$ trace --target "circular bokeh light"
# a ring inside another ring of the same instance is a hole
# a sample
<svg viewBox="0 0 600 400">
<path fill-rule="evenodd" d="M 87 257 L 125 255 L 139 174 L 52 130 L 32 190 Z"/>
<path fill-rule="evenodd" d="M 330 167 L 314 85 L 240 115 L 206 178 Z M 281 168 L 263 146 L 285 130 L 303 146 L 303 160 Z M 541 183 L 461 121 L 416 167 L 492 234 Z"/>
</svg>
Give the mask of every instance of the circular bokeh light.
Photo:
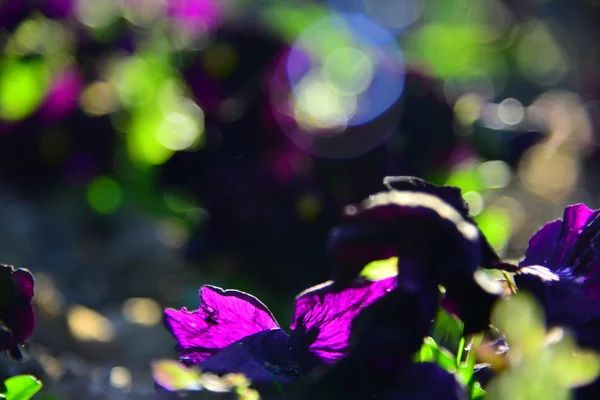
<svg viewBox="0 0 600 400">
<path fill-rule="evenodd" d="M 301 33 L 294 44 L 287 60 L 287 72 L 291 87 L 297 99 L 302 99 L 301 103 L 311 104 L 316 113 L 322 114 L 324 101 L 319 100 L 326 90 L 328 99 L 338 113 L 329 112 L 332 122 L 329 127 L 361 125 L 377 117 L 388 109 L 400 96 L 404 87 L 404 60 L 399 46 L 395 38 L 391 33 L 362 14 L 338 14 L 320 18 Z"/>
<path fill-rule="evenodd" d="M 330 158 L 353 158 L 364 154 L 383 142 L 396 130 L 400 115 L 400 98 L 404 88 L 405 76 L 405 66 L 403 56 L 395 37 L 387 30 L 364 15 L 354 14 L 336 14 L 319 18 L 301 32 L 289 50 L 283 55 L 270 77 L 268 83 L 272 112 L 283 131 L 295 145 L 316 156 Z"/>
<path fill-rule="evenodd" d="M 424 8 L 424 0 L 327 0 L 327 4 L 333 11 L 351 13 L 360 13 L 367 16 L 379 25 L 395 33 L 402 32 L 410 26 L 422 15 Z"/>
</svg>

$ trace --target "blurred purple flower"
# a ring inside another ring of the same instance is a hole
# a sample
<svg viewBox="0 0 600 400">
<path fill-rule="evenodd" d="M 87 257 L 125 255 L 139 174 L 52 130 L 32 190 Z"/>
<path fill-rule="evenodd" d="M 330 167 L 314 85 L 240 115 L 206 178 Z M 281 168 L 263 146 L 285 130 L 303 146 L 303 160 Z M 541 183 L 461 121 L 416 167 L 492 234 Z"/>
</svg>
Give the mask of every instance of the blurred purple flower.
<svg viewBox="0 0 600 400">
<path fill-rule="evenodd" d="M 30 9 L 24 0 L 4 0 L 0 2 L 0 28 L 5 28 L 11 30 L 20 23 Z"/>
<path fill-rule="evenodd" d="M 45 0 L 40 3 L 40 7 L 41 11 L 51 18 L 67 18 L 71 16 L 73 12 L 75 0 Z"/>
<path fill-rule="evenodd" d="M 515 281 L 519 289 L 528 291 L 535 295 L 545 308 L 547 322 L 549 326 L 559 325 L 568 327 L 573 330 L 581 345 L 600 350 L 600 210 L 592 210 L 582 204 L 568 206 L 565 210 L 563 218 L 547 224 L 532 237 L 524 259 L 520 262 Z"/>
<path fill-rule="evenodd" d="M 79 95 L 83 87 L 83 78 L 80 72 L 74 68 L 65 68 L 57 73 L 54 77 L 50 88 L 40 108 L 40 114 L 43 119 L 49 121 L 55 121 L 63 118 L 73 111 L 77 108 L 78 100 Z"/>
<path fill-rule="evenodd" d="M 345 290 L 336 292 L 331 282 L 313 287 L 298 295 L 295 302 L 294 320 L 289 335 L 282 330 L 267 307 L 253 296 L 236 290 L 225 290 L 211 286 L 203 286 L 200 290 L 200 306 L 196 311 L 166 309 L 164 322 L 167 328 L 178 341 L 178 349 L 182 362 L 189 364 L 199 364 L 204 371 L 219 373 L 237 372 L 243 373 L 255 383 L 271 383 L 274 378 L 283 383 L 288 383 L 305 374 L 319 364 L 331 364 L 348 354 L 351 323 L 361 311 L 395 287 L 395 278 L 372 282 L 364 280 Z"/>
<path fill-rule="evenodd" d="M 440 283 L 446 288 L 447 301 L 464 322 L 466 331 L 478 331 L 486 328 L 489 323 L 490 308 L 502 289 L 478 270 L 478 266 L 493 267 L 501 266 L 499 258 L 480 231 L 470 215 L 468 206 L 462 198 L 460 188 L 438 186 L 414 177 L 390 177 L 383 180 L 390 190 L 372 195 L 361 204 L 346 207 L 342 224 L 330 233 L 329 250 L 335 266 L 334 279 L 343 285 L 352 281 L 369 262 L 397 256 L 399 260 L 398 271 L 398 285 L 410 291 L 426 291 L 435 296 Z"/>
<path fill-rule="evenodd" d="M 218 25 L 222 18 L 223 10 L 223 5 L 218 0 L 168 0 L 168 14 L 171 18 L 173 22 L 191 32 L 202 32 L 208 30 L 213 29 Z"/>
<path fill-rule="evenodd" d="M 33 296 L 34 280 L 30 272 L 24 269 L 17 269 L 8 265 L 0 264 L 0 349 L 7 351 L 13 358 L 18 359 L 22 357 L 19 345 L 23 343 L 33 332 L 35 325 L 35 316 L 31 300 Z"/>
</svg>

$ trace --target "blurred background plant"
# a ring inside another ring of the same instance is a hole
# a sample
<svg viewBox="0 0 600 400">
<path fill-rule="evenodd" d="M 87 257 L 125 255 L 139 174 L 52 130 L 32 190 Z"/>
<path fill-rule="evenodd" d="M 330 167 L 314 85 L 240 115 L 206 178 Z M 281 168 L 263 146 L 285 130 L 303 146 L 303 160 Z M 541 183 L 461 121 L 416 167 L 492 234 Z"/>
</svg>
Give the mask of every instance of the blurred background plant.
<svg viewBox="0 0 600 400">
<path fill-rule="evenodd" d="M 597 208 L 598 138 L 600 88 L 599 3 L 591 0 L 433 0 L 284 2 L 231 0 L 0 0 L 0 260 L 35 271 L 38 324 L 29 349 L 30 360 L 19 366 L 2 362 L 1 378 L 27 372 L 45 380 L 45 389 L 64 398 L 143 398 L 153 391 L 148 359 L 173 356 L 172 341 L 160 324 L 162 306 L 196 308 L 198 287 L 207 283 L 249 291 L 270 304 L 282 325 L 291 318 L 282 299 L 329 278 L 325 239 L 343 207 L 381 189 L 382 176 L 408 174 L 462 188 L 473 214 L 495 248 L 507 258 L 520 258 L 532 232 L 547 220 L 559 217 L 566 203 L 583 202 Z"/>
<path fill-rule="evenodd" d="M 519 293 L 497 304 L 492 317 L 494 325 L 503 332 L 510 348 L 509 367 L 489 384 L 488 399 L 504 399 L 508 398 L 519 399 L 538 398 L 569 399 L 574 397 L 570 390 L 593 382 L 600 372 L 600 359 L 597 353 L 578 348 L 570 332 L 558 326 L 546 332 L 543 312 L 535 301 L 525 293 Z"/>
</svg>

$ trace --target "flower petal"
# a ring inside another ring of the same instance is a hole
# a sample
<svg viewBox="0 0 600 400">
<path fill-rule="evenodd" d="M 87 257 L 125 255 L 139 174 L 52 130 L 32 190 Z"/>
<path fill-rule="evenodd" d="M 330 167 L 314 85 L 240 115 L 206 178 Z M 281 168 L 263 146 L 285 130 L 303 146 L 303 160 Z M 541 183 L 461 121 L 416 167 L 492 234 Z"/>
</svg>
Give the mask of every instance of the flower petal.
<svg viewBox="0 0 600 400">
<path fill-rule="evenodd" d="M 384 178 L 384 185 L 391 189 L 397 190 L 420 191 L 439 197 L 449 204 L 461 214 L 462 218 L 471 223 L 476 225 L 475 219 L 471 216 L 469 204 L 463 198 L 461 189 L 457 187 L 447 186 L 439 186 L 431 183 L 419 178 L 404 176 L 389 176 Z M 495 268 L 496 264 L 500 262 L 500 258 L 497 254 L 484 235 L 480 235 L 481 250 L 482 258 L 480 265 L 486 268 Z"/>
<path fill-rule="evenodd" d="M 569 262 L 568 258 L 573 256 L 572 250 L 578 241 L 579 236 L 585 232 L 586 226 L 596 213 L 583 204 L 571 205 L 565 209 L 563 219 L 553 221 L 547 224 L 535 234 L 530 240 L 525 259 L 521 261 L 520 265 L 524 266 L 537 265 L 545 266 L 553 270 L 558 270 L 566 266 Z"/>
<path fill-rule="evenodd" d="M 432 363 L 416 363 L 411 365 L 398 376 L 398 380 L 392 389 L 387 392 L 385 398 L 400 400 L 418 400 L 425 399 L 448 400 L 459 400 L 468 398 L 464 388 L 458 381 L 455 375 L 450 373 L 437 365 Z"/>
<path fill-rule="evenodd" d="M 562 220 L 550 222 L 534 235 L 530 241 L 526 256 L 520 265 L 515 281 L 520 290 L 526 290 L 532 293 L 544 306 L 548 326 L 556 325 L 568 327 L 574 331 L 580 345 L 600 350 L 600 259 L 600 210 L 594 211 L 582 204 L 566 207 Z"/>
<path fill-rule="evenodd" d="M 514 278 L 515 282 L 519 289 L 530 292 L 543 305 L 546 316 L 546 322 L 548 326 L 563 326 L 572 330 L 581 346 L 600 350 L 600 297 L 590 295 L 586 290 L 585 286 L 577 282 L 570 277 L 554 274 L 551 279 L 548 274 L 543 274 L 538 270 L 545 268 L 539 266 L 535 269 L 522 269 Z"/>
<path fill-rule="evenodd" d="M 36 321 L 33 307 L 31 303 L 31 299 L 33 295 L 34 281 L 30 272 L 24 269 L 17 269 L 12 266 L 0 264 L 0 322 L 2 332 L 0 339 L 0 349 L 5 350 L 10 350 L 11 354 L 19 356 L 18 346 L 26 340 L 33 333 Z"/>
<path fill-rule="evenodd" d="M 348 206 L 345 211 L 345 218 L 341 226 L 331 232 L 329 244 L 329 250 L 335 264 L 334 279 L 340 287 L 347 287 L 367 263 L 392 256 L 398 257 L 398 286 L 414 291 L 443 285 L 447 290 L 447 295 L 459 312 L 468 333 L 487 328 L 491 307 L 502 290 L 489 290 L 482 280 L 478 266 L 503 269 L 514 266 L 502 263 L 476 225 L 458 188 L 437 186 L 413 177 L 389 177 L 384 180 L 391 190 L 372 195 L 359 206 Z"/>
<path fill-rule="evenodd" d="M 182 360 L 192 364 L 196 364 L 215 354 L 220 350 L 241 339 L 259 332 L 279 327 L 273 316 L 266 306 L 253 296 L 236 290 L 225 290 L 212 286 L 203 286 L 200 290 L 200 304 L 198 310 L 189 312 L 186 308 L 180 310 L 166 309 L 164 315 L 165 326 L 178 341 L 178 348 Z"/>
<path fill-rule="evenodd" d="M 31 336 L 35 328 L 36 320 L 33 305 L 28 301 L 21 300 L 15 303 L 12 313 L 5 319 L 6 325 L 10 327 L 13 335 L 13 345 L 18 345 L 22 343 Z"/>
<path fill-rule="evenodd" d="M 392 190 L 388 192 L 382 192 L 372 195 L 359 206 L 347 206 L 345 212 L 345 218 L 342 225 L 332 231 L 329 240 L 329 250 L 335 264 L 334 279 L 342 284 L 349 284 L 360 272 L 367 263 L 397 255 L 401 262 L 406 256 L 420 258 L 442 253 L 448 257 L 456 256 L 461 258 L 461 264 L 467 267 L 467 273 L 472 273 L 475 267 L 482 262 L 481 235 L 476 225 L 463 217 L 459 211 L 439 197 L 425 192 L 403 191 Z"/>
<path fill-rule="evenodd" d="M 375 281 L 362 280 L 351 287 L 338 292 L 334 290 L 334 283 L 330 282 L 311 288 L 297 296 L 295 305 L 294 320 L 291 326 L 292 332 L 292 343 L 299 348 L 305 346 L 323 362 L 328 364 L 336 361 L 347 354 L 352 323 L 361 311 L 376 301 L 396 286 L 396 277 Z"/>
<path fill-rule="evenodd" d="M 483 270 L 478 270 L 473 273 L 472 279 L 453 280 L 448 282 L 446 286 L 446 295 L 443 302 L 444 308 L 458 316 L 464 324 L 463 330 L 465 334 L 477 332 L 486 329 L 490 323 L 490 319 L 491 311 L 497 299 L 505 293 L 502 285 L 488 277 Z"/>
<path fill-rule="evenodd" d="M 19 268 L 13 273 L 12 278 L 15 285 L 16 291 L 18 294 L 27 300 L 31 300 L 34 294 L 34 279 L 32 275 L 27 269 Z"/>
<path fill-rule="evenodd" d="M 464 388 L 458 381 L 455 376 L 436 365 L 431 363 L 410 363 L 405 365 L 389 374 L 378 375 L 361 365 L 359 360 L 344 359 L 324 374 L 317 380 L 303 387 L 297 395 L 291 398 L 294 400 L 367 399 L 420 400 L 430 399 L 443 400 L 464 400 L 468 398 Z"/>
<path fill-rule="evenodd" d="M 288 345 L 289 337 L 282 329 L 272 329 L 248 336 L 228 346 L 213 356 L 208 358 L 199 365 L 204 372 L 210 372 L 219 374 L 234 373 L 242 373 L 252 381 L 253 386 L 264 384 L 272 386 L 274 379 L 283 385 L 297 380 L 300 376 L 294 367 L 294 361 L 291 357 Z"/>
<path fill-rule="evenodd" d="M 412 393 L 420 399 L 438 398 L 447 399 L 463 398 L 460 385 L 454 380 L 447 380 L 444 374 L 439 375 L 437 371 L 430 371 L 428 367 L 414 366 L 412 357 L 422 346 L 424 337 L 428 335 L 431 329 L 432 321 L 438 309 L 437 287 L 426 291 L 410 292 L 400 287 L 375 301 L 370 307 L 365 308 L 355 320 L 352 329 L 352 338 L 353 346 L 349 355 L 343 358 L 314 381 L 307 384 L 294 399 L 328 399 L 341 398 L 364 399 L 378 398 L 383 399 L 409 398 Z M 434 390 L 439 388 L 435 396 L 428 396 L 428 389 Z M 451 385 L 445 386 L 448 381 Z"/>
</svg>

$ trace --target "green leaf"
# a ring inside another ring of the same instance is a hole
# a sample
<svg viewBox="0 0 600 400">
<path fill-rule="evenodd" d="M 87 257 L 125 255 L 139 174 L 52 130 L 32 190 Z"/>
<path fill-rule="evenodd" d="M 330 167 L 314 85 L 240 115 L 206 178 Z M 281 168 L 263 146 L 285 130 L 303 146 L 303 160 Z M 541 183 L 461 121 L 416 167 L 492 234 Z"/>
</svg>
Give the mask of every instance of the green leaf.
<svg viewBox="0 0 600 400">
<path fill-rule="evenodd" d="M 4 383 L 6 390 L 3 394 L 7 400 L 28 400 L 42 388 L 42 382 L 35 377 L 30 375 L 20 375 L 6 379 Z"/>
<path fill-rule="evenodd" d="M 201 372 L 195 368 L 188 368 L 175 360 L 160 360 L 152 363 L 151 365 L 153 378 L 158 384 L 171 391 L 188 390 L 202 390 L 201 377 Z"/>
<path fill-rule="evenodd" d="M 430 337 L 426 337 L 420 350 L 417 359 L 420 362 L 434 362 L 446 370 L 452 373 L 456 372 L 457 368 L 454 356 L 446 349 L 438 347 L 434 340 Z"/>
<path fill-rule="evenodd" d="M 470 368 L 466 363 L 464 363 L 458 367 L 458 376 L 463 384 L 468 385 L 473 376 L 474 369 Z"/>
<path fill-rule="evenodd" d="M 440 367 L 451 373 L 455 373 L 457 370 L 457 366 L 455 358 L 447 349 L 437 347 L 436 362 Z"/>
<path fill-rule="evenodd" d="M 459 367 L 458 374 L 464 384 L 472 388 L 478 383 L 473 381 L 473 376 L 477 360 L 475 350 L 481 343 L 482 339 L 482 334 L 474 336 L 474 337 L 468 351 L 467 350 L 466 360 L 463 362 L 459 362 Z"/>
<path fill-rule="evenodd" d="M 418 354 L 417 359 L 418 362 L 433 362 L 435 359 L 438 351 L 437 346 L 434 340 L 430 337 L 426 337 L 422 346 Z"/>
<path fill-rule="evenodd" d="M 461 321 L 446 312 L 444 309 L 440 308 L 433 325 L 431 336 L 439 346 L 444 347 L 455 353 L 458 352 L 461 340 L 462 339 L 463 325 Z"/>
<path fill-rule="evenodd" d="M 475 382 L 475 383 L 472 388 L 471 394 L 470 395 L 470 399 L 474 400 L 477 399 L 483 399 L 487 392 L 483 389 L 479 383 L 480 382 Z"/>
</svg>

